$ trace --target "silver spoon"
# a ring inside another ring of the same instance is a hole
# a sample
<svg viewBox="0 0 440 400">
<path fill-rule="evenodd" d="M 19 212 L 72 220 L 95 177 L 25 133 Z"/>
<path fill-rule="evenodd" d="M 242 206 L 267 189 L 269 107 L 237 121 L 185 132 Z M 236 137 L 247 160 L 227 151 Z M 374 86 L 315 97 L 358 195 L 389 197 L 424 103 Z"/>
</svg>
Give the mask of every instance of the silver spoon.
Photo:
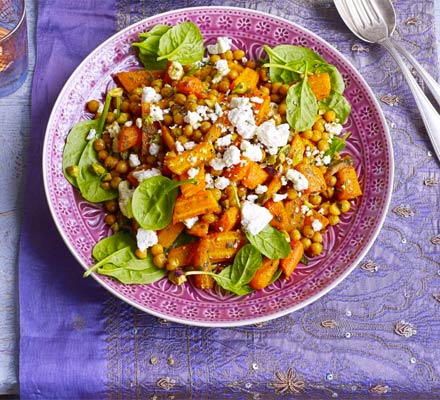
<svg viewBox="0 0 440 400">
<path fill-rule="evenodd" d="M 387 49 L 399 66 L 413 94 L 426 128 L 427 132 L 439 161 L 440 161 L 440 116 L 435 109 L 418 84 L 403 60 L 399 52 L 403 49 L 403 53 L 408 56 L 408 52 L 398 45 L 399 51 L 397 49 L 395 43 L 389 39 L 394 30 L 396 25 L 395 11 L 390 0 L 334 0 L 335 5 L 339 13 L 346 24 L 351 31 L 362 40 L 372 43 L 379 43 Z M 438 83 L 418 64 L 413 66 L 424 73 L 422 75 L 431 90 L 436 99 L 440 104 L 440 92 Z M 408 60 L 413 61 L 414 59 L 411 55 Z"/>
</svg>

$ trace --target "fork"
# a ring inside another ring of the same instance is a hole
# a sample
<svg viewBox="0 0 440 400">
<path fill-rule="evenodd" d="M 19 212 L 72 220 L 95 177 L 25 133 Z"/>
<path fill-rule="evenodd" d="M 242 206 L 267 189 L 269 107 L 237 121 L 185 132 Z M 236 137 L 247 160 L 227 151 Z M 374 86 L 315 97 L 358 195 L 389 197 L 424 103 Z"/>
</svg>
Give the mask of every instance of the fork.
<svg viewBox="0 0 440 400">
<path fill-rule="evenodd" d="M 379 44 L 386 48 L 400 68 L 414 97 L 435 153 L 440 162 L 440 116 L 420 87 L 390 39 L 390 34 L 387 23 L 382 16 L 377 7 L 371 0 L 334 0 L 335 5 L 344 21 L 353 33 L 360 38 L 365 41 Z"/>
</svg>

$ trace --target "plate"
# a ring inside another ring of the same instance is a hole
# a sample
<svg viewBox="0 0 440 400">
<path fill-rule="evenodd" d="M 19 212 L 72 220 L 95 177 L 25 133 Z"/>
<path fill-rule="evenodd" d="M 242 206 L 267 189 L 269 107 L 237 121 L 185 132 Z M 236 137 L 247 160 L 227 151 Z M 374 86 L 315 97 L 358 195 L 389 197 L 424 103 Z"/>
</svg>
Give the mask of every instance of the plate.
<svg viewBox="0 0 440 400">
<path fill-rule="evenodd" d="M 79 194 L 65 179 L 62 172 L 62 154 L 66 136 L 71 127 L 85 117 L 85 103 L 92 98 L 103 98 L 105 92 L 114 85 L 111 76 L 120 71 L 140 67 L 131 44 L 138 39 L 138 34 L 160 23 L 173 25 L 189 19 L 199 26 L 208 44 L 214 43 L 218 36 L 230 36 L 234 47 L 245 49 L 248 58 L 257 59 L 263 55 L 262 44 L 273 46 L 284 43 L 306 46 L 321 54 L 330 63 L 336 65 L 341 72 L 346 84 L 345 94 L 354 109 L 346 125 L 352 133 L 346 150 L 352 154 L 364 194 L 355 201 L 350 212 L 342 216 L 340 224 L 325 233 L 325 250 L 320 256 L 311 260 L 307 266 L 299 265 L 289 281 L 280 280 L 262 291 L 243 297 L 236 297 L 219 290 L 207 291 L 198 290 L 190 285 L 175 286 L 164 279 L 151 285 L 124 285 L 104 276 L 94 275 L 95 279 L 109 291 L 128 303 L 146 312 L 171 321 L 198 326 L 235 326 L 259 323 L 291 313 L 316 300 L 340 283 L 356 266 L 366 253 L 376 238 L 383 223 L 390 201 L 393 177 L 393 160 L 391 143 L 386 123 L 375 97 L 364 80 L 351 64 L 336 50 L 315 34 L 287 20 L 256 11 L 227 7 L 199 7 L 174 11 L 149 18 L 136 23 L 114 35 L 92 52 L 79 66 L 66 83 L 52 111 L 47 128 L 43 152 L 43 172 L 47 200 L 57 227 L 66 244 L 81 265 L 86 269 L 92 264 L 91 251 L 95 243 L 110 233 L 103 220 L 103 209 L 82 199 Z"/>
</svg>

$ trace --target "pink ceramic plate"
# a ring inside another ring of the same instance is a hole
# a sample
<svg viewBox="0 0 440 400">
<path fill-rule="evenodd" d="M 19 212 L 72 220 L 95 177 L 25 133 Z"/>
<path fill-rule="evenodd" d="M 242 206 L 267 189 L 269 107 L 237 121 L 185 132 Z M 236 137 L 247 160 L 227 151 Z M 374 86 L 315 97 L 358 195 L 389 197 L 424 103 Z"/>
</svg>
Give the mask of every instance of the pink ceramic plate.
<svg viewBox="0 0 440 400">
<path fill-rule="evenodd" d="M 282 316 L 299 309 L 314 301 L 341 282 L 353 269 L 366 253 L 375 239 L 383 223 L 389 204 L 392 186 L 393 167 L 392 148 L 386 124 L 375 97 L 361 76 L 345 58 L 327 43 L 312 33 L 286 20 L 259 12 L 237 8 L 201 7 L 174 11 L 149 18 L 132 25 L 110 38 L 89 55 L 76 70 L 66 84 L 55 105 L 48 124 L 44 146 L 43 165 L 46 194 L 53 217 L 62 236 L 72 253 L 85 269 L 92 265 L 91 250 L 96 242 L 110 233 L 103 221 L 102 207 L 84 201 L 64 178 L 61 167 L 64 142 L 70 128 L 84 117 L 85 103 L 92 98 L 102 98 L 106 90 L 114 85 L 112 77 L 116 72 L 139 67 L 131 42 L 138 40 L 138 34 L 149 29 L 158 23 L 173 24 L 190 19 L 199 26 L 207 42 L 212 44 L 218 36 L 232 37 L 233 45 L 246 50 L 248 58 L 257 59 L 263 55 L 262 44 L 273 46 L 284 43 L 306 46 L 321 54 L 328 62 L 338 67 L 346 82 L 346 95 L 354 108 L 347 124 L 352 133 L 347 149 L 353 156 L 364 193 L 355 203 L 351 211 L 343 216 L 339 225 L 325 234 L 325 252 L 305 266 L 299 266 L 289 281 L 280 280 L 263 291 L 243 297 L 237 297 L 218 290 L 201 291 L 188 284 L 181 286 L 172 285 L 165 279 L 150 285 L 123 285 L 103 276 L 95 275 L 95 279 L 111 292 L 130 304 L 153 315 L 177 322 L 202 326 L 236 326 L 260 322 Z"/>
</svg>

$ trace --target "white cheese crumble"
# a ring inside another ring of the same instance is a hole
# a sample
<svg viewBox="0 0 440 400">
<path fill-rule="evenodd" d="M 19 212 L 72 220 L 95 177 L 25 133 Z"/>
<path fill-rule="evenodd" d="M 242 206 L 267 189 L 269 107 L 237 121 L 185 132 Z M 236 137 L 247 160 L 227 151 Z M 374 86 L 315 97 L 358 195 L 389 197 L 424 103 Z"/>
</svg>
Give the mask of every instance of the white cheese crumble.
<svg viewBox="0 0 440 400">
<path fill-rule="evenodd" d="M 149 147 L 149 151 L 150 155 L 155 156 L 157 156 L 159 152 L 161 146 L 155 143 L 151 143 Z"/>
<path fill-rule="evenodd" d="M 87 141 L 89 141 L 95 138 L 96 134 L 96 129 L 92 128 L 89 132 L 86 138 Z"/>
<path fill-rule="evenodd" d="M 142 102 L 147 103 L 155 103 L 159 102 L 162 98 L 162 96 L 155 91 L 152 87 L 146 86 L 148 87 L 144 87 L 142 93 Z"/>
<path fill-rule="evenodd" d="M 153 121 L 162 121 L 163 119 L 163 110 L 158 106 L 152 105 L 150 108 L 150 115 Z"/>
<path fill-rule="evenodd" d="M 253 144 L 248 141 L 244 140 L 241 143 L 240 148 L 242 151 L 244 156 L 255 162 L 259 162 L 261 161 L 263 157 L 263 153 L 261 147 L 257 144 Z"/>
<path fill-rule="evenodd" d="M 235 146 L 231 146 L 227 148 L 223 154 L 223 160 L 225 164 L 226 167 L 230 167 L 239 163 L 240 163 L 241 158 L 241 154 L 239 149 Z"/>
<path fill-rule="evenodd" d="M 129 157 L 129 163 L 130 167 L 135 168 L 142 164 L 141 163 L 141 162 L 138 155 L 136 154 L 130 154 Z"/>
<path fill-rule="evenodd" d="M 215 145 L 218 147 L 224 147 L 229 146 L 232 142 L 232 134 L 228 134 L 226 135 L 221 137 L 216 140 Z"/>
<path fill-rule="evenodd" d="M 215 181 L 215 185 L 214 183 L 215 188 L 222 190 L 226 189 L 230 184 L 230 180 L 228 178 L 224 177 L 218 177 Z"/>
<path fill-rule="evenodd" d="M 254 202 L 258 199 L 258 195 L 253 194 L 249 194 L 247 197 L 247 200 L 253 203 L 256 203 Z"/>
<path fill-rule="evenodd" d="M 144 251 L 156 244 L 158 243 L 158 238 L 156 232 L 152 230 L 148 230 L 141 228 L 139 228 L 136 235 L 137 242 L 137 246 L 139 250 Z"/>
<path fill-rule="evenodd" d="M 343 128 L 342 125 L 334 122 L 330 123 L 325 123 L 325 130 L 329 133 L 336 135 L 340 135 L 340 132 L 341 134 Z"/>
<path fill-rule="evenodd" d="M 228 118 L 231 123 L 235 128 L 239 135 L 243 137 L 243 139 L 252 139 L 254 136 L 257 128 L 255 122 L 254 114 L 251 106 L 247 97 L 236 97 L 231 100 L 230 105 L 231 110 L 228 113 Z"/>
<path fill-rule="evenodd" d="M 183 221 L 183 224 L 189 229 L 191 229 L 198 221 L 198 217 L 196 216 L 197 217 L 190 218 Z"/>
<path fill-rule="evenodd" d="M 294 189 L 298 191 L 303 191 L 307 189 L 308 189 L 309 185 L 307 178 L 301 173 L 298 171 L 294 169 L 288 169 L 286 173 L 286 176 L 293 184 Z"/>
<path fill-rule="evenodd" d="M 126 121 L 124 124 L 125 127 L 131 127 L 133 124 L 133 122 L 131 121 Z"/>
<path fill-rule="evenodd" d="M 301 208 L 301 213 L 303 214 L 307 214 L 310 210 L 310 208 L 306 205 L 302 205 Z"/>
<path fill-rule="evenodd" d="M 219 171 L 223 170 L 226 166 L 226 165 L 222 157 L 217 155 L 216 158 L 212 159 L 209 164 L 214 170 Z"/>
<path fill-rule="evenodd" d="M 218 70 L 216 74 L 213 78 L 211 82 L 215 84 L 220 82 L 224 76 L 226 76 L 230 71 L 227 60 L 221 59 L 215 63 L 215 68 Z"/>
<path fill-rule="evenodd" d="M 142 118 L 138 117 L 138 119 L 137 117 L 135 123 L 138 128 L 142 128 L 143 122 L 142 123 Z"/>
<path fill-rule="evenodd" d="M 137 180 L 139 184 L 143 181 L 152 177 L 162 175 L 160 170 L 156 168 L 151 168 L 153 169 L 134 171 L 132 172 L 132 176 Z"/>
<path fill-rule="evenodd" d="M 189 124 L 194 128 L 192 129 L 198 129 L 200 126 L 200 124 L 203 120 L 202 116 L 196 111 L 188 111 L 184 118 L 184 122 L 188 123 Z"/>
<path fill-rule="evenodd" d="M 250 101 L 254 103 L 261 104 L 264 102 L 264 99 L 256 96 L 254 96 L 250 98 Z"/>
<path fill-rule="evenodd" d="M 288 195 L 286 194 L 279 194 L 277 193 L 272 196 L 272 200 L 275 202 L 279 202 L 282 201 L 287 198 Z"/>
<path fill-rule="evenodd" d="M 175 144 L 175 148 L 178 153 L 182 153 L 185 149 L 181 142 L 180 141 L 176 141 Z"/>
<path fill-rule="evenodd" d="M 111 125 L 107 127 L 107 131 L 109 132 L 111 138 L 115 138 L 118 134 L 119 135 L 121 129 L 119 125 L 115 120 Z"/>
<path fill-rule="evenodd" d="M 315 232 L 317 232 L 321 230 L 323 226 L 323 225 L 319 220 L 315 219 L 312 222 L 312 227 Z"/>
<path fill-rule="evenodd" d="M 324 165 L 329 165 L 331 162 L 331 156 L 329 155 L 325 155 L 322 159 Z"/>
<path fill-rule="evenodd" d="M 208 173 L 205 174 L 205 179 L 206 189 L 213 189 L 214 187 L 214 181 L 212 175 Z"/>
<path fill-rule="evenodd" d="M 244 201 L 241 211 L 241 223 L 244 230 L 253 235 L 256 235 L 264 229 L 267 224 L 271 221 L 273 217 L 269 210 L 264 207 L 260 206 L 249 201 Z"/>
<path fill-rule="evenodd" d="M 172 61 L 167 70 L 168 74 L 169 77 L 173 80 L 179 80 L 183 77 L 184 73 L 183 67 L 182 64 L 176 61 Z"/>
<path fill-rule="evenodd" d="M 276 126 L 274 119 L 269 120 L 264 122 L 258 127 L 256 131 L 256 135 L 259 141 L 267 148 L 268 152 L 272 155 L 277 154 L 278 148 L 286 145 L 288 141 L 290 132 L 290 126 L 286 123 Z"/>
<path fill-rule="evenodd" d="M 198 167 L 191 167 L 187 172 L 188 176 L 190 179 L 195 178 L 198 174 L 200 170 Z"/>
<path fill-rule="evenodd" d="M 128 218 L 133 218 L 132 205 L 132 197 L 135 189 L 129 189 L 129 182 L 125 180 L 119 183 L 118 188 L 119 195 L 118 198 L 119 208 L 122 214 Z"/>
<path fill-rule="evenodd" d="M 184 142 L 183 146 L 185 150 L 192 150 L 196 145 L 197 144 L 193 141 L 189 141 L 185 143 Z"/>
<path fill-rule="evenodd" d="M 267 192 L 268 188 L 266 185 L 258 185 L 255 189 L 255 193 L 258 194 L 262 194 L 266 192 Z"/>
<path fill-rule="evenodd" d="M 226 37 L 217 37 L 217 39 L 216 44 L 210 45 L 207 46 L 207 49 L 210 54 L 221 54 L 231 49 L 231 45 L 232 41 L 230 38 Z"/>
</svg>

